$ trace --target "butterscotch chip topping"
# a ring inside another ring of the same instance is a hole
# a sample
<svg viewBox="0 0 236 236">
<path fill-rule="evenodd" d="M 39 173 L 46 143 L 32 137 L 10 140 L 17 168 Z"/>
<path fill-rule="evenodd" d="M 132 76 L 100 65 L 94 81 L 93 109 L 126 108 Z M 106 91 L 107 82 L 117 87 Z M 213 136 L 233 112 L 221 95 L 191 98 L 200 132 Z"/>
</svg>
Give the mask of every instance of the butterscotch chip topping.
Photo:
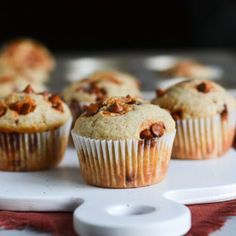
<svg viewBox="0 0 236 236">
<path fill-rule="evenodd" d="M 141 131 L 140 136 L 141 139 L 152 139 L 153 137 L 153 136 L 150 130 L 148 129 L 143 129 L 145 130 Z"/>
<path fill-rule="evenodd" d="M 228 111 L 227 106 L 228 105 L 224 104 L 223 109 L 220 114 L 222 119 L 223 120 L 227 120 L 228 116 Z"/>
<path fill-rule="evenodd" d="M 85 115 L 88 116 L 92 116 L 96 114 L 99 110 L 101 106 L 101 104 L 99 103 L 95 103 L 97 104 L 92 104 L 88 106 L 86 106 L 84 107 L 85 111 Z"/>
<path fill-rule="evenodd" d="M 48 99 L 52 104 L 52 108 L 53 108 L 61 112 L 62 112 L 64 111 L 61 98 L 59 97 L 61 96 L 55 95 L 50 95 L 52 96 L 48 97 Z"/>
<path fill-rule="evenodd" d="M 163 122 L 157 122 L 159 123 L 155 123 L 150 126 L 150 128 L 146 129 L 143 130 L 140 134 L 140 138 L 143 139 L 150 139 L 159 137 L 163 136 L 165 131 L 165 127 Z"/>
<path fill-rule="evenodd" d="M 28 85 L 23 91 L 25 93 L 34 93 L 35 92 L 31 86 L 32 85 Z"/>
<path fill-rule="evenodd" d="M 175 123 L 170 114 L 165 110 L 155 105 L 149 104 L 139 99 L 129 96 L 124 97 L 112 97 L 99 104 L 94 104 L 90 109 L 89 113 L 87 112 L 81 115 L 77 120 L 74 127 L 74 131 L 83 136 L 95 139 L 117 140 L 124 139 L 150 139 L 160 137 L 175 130 Z"/>
<path fill-rule="evenodd" d="M 163 136 L 165 130 L 165 126 L 164 126 L 163 122 L 158 122 L 160 123 L 156 123 L 151 126 L 151 132 L 154 137 L 159 137 Z"/>
<path fill-rule="evenodd" d="M 71 118 L 71 115 L 68 107 L 63 102 L 58 95 L 52 95 L 46 92 L 46 95 L 42 94 L 35 93 L 33 87 L 28 86 L 21 92 L 17 92 L 10 95 L 4 98 L 0 99 L 0 132 L 10 132 L 25 133 L 42 132 L 62 125 Z"/>
<path fill-rule="evenodd" d="M 177 110 L 173 112 L 171 112 L 171 114 L 174 120 L 181 120 L 183 116 L 183 111 L 179 109 L 180 110 Z"/>
<path fill-rule="evenodd" d="M 9 109 L 13 110 L 19 114 L 21 115 L 25 115 L 31 112 L 33 112 L 36 106 L 36 101 L 31 98 L 27 96 L 22 99 L 22 100 L 9 104 Z"/>
<path fill-rule="evenodd" d="M 212 81 L 208 80 L 193 80 L 187 80 L 177 84 L 171 87 L 166 90 L 164 95 L 160 97 L 155 98 L 152 103 L 160 106 L 165 109 L 169 110 L 175 120 L 184 119 L 191 119 L 208 117 L 218 115 L 222 113 L 222 116 L 225 117 L 225 114 L 236 111 L 236 102 L 235 98 L 222 87 L 216 83 Z M 224 110 L 224 104 L 227 107 Z"/>
<path fill-rule="evenodd" d="M 196 86 L 196 87 L 199 92 L 206 93 L 210 92 L 212 87 L 210 83 L 203 82 L 199 84 Z"/>
<path fill-rule="evenodd" d="M 140 94 L 139 86 L 136 79 L 131 76 L 127 74 L 115 71 L 101 71 L 103 72 L 98 72 L 91 74 L 88 78 L 77 81 L 69 85 L 63 92 L 63 98 L 69 105 L 72 100 L 75 100 L 79 103 L 94 103 L 98 101 L 102 101 L 108 97 L 119 96 L 125 96 L 129 94 L 134 97 L 141 97 L 141 92 Z"/>
</svg>

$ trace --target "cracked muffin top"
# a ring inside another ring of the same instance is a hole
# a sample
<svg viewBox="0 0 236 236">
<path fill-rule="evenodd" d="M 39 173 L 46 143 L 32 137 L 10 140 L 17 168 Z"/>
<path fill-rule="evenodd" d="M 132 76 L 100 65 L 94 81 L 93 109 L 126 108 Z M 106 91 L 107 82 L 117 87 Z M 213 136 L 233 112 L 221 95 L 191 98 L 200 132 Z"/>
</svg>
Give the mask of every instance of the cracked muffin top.
<svg viewBox="0 0 236 236">
<path fill-rule="evenodd" d="M 55 60 L 47 49 L 40 43 L 31 39 L 18 39 L 10 42 L 5 45 L 1 52 L 0 59 L 0 67 L 6 71 L 14 71 L 17 73 L 30 77 L 38 81 L 42 81 L 47 79 L 43 77 L 48 77 L 48 73 L 54 69 L 55 65 Z"/>
<path fill-rule="evenodd" d="M 211 81 L 207 80 L 187 80 L 169 88 L 165 91 L 157 90 L 157 97 L 151 103 L 158 105 L 163 108 L 169 110 L 175 120 L 182 119 L 200 118 L 205 117 L 213 116 L 219 114 L 224 118 L 226 118 L 229 112 L 236 110 L 236 101 L 234 97 L 230 94 L 221 86 Z"/>
<path fill-rule="evenodd" d="M 64 124 L 71 116 L 69 109 L 66 104 L 65 105 L 58 95 L 53 95 L 47 92 L 39 93 L 35 93 L 31 86 L 27 86 L 23 92 L 13 93 L 8 96 L 4 98 L 0 99 L 0 132 L 9 132 L 26 133 L 41 132 L 46 131 L 50 129 L 56 128 Z"/>
<path fill-rule="evenodd" d="M 102 100 L 108 97 L 115 96 L 125 96 L 129 94 L 136 97 L 141 97 L 141 93 L 140 93 L 138 81 L 133 77 L 127 74 L 115 71 L 100 71 L 102 72 L 97 72 L 89 76 L 88 78 L 81 80 L 75 82 L 70 85 L 64 90 L 63 95 L 64 100 L 68 103 L 75 101 L 86 104 L 94 103 Z"/>
<path fill-rule="evenodd" d="M 80 135 L 83 136 L 95 139 L 117 140 L 124 139 L 150 139 L 160 137 L 175 130 L 175 123 L 170 114 L 166 110 L 154 105 L 146 103 L 139 99 L 129 96 L 124 97 L 115 97 L 109 98 L 104 101 L 93 104 L 87 107 L 86 112 L 79 117 L 76 122 L 73 130 Z"/>
</svg>

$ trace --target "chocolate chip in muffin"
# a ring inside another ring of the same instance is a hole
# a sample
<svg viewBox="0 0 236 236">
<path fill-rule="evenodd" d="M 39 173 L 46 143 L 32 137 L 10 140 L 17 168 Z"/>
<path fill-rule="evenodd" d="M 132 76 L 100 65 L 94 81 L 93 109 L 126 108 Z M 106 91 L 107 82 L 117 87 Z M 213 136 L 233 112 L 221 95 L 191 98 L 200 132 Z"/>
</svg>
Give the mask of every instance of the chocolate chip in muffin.
<svg viewBox="0 0 236 236">
<path fill-rule="evenodd" d="M 52 104 L 52 108 L 53 108 L 61 112 L 64 112 L 63 105 L 62 106 L 62 101 L 59 95 L 51 95 L 48 99 Z"/>
<path fill-rule="evenodd" d="M 0 105 L 0 117 L 4 115 L 6 113 L 7 109 L 4 105 Z"/>
<path fill-rule="evenodd" d="M 157 97 L 161 97 L 165 94 L 165 90 L 161 89 L 156 89 L 156 95 Z"/>
<path fill-rule="evenodd" d="M 32 85 L 28 85 L 23 91 L 25 93 L 29 93 L 27 94 L 31 93 L 34 93 L 35 92 L 31 86 Z"/>
<path fill-rule="evenodd" d="M 203 93 L 207 93 L 211 91 L 212 87 L 210 83 L 203 82 L 199 84 L 196 86 L 196 87 L 198 91 Z"/>
<path fill-rule="evenodd" d="M 96 114 L 99 110 L 101 106 L 101 104 L 99 103 L 95 103 L 97 104 L 92 104 L 88 106 L 86 106 L 84 107 L 85 111 L 85 115 L 88 116 L 92 116 Z"/>
<path fill-rule="evenodd" d="M 227 120 L 228 116 L 228 109 L 226 104 L 224 104 L 223 107 L 223 109 L 220 114 L 222 119 L 223 120 Z"/>
<path fill-rule="evenodd" d="M 88 83 L 86 87 L 82 87 L 82 86 L 77 87 L 76 91 L 82 91 L 87 93 L 92 94 L 96 96 L 96 101 L 100 101 L 104 99 L 107 95 L 107 93 L 105 89 L 103 88 L 98 87 L 97 82 L 98 84 L 98 81 L 95 81 Z"/>
<path fill-rule="evenodd" d="M 181 110 L 177 110 L 173 112 L 172 111 L 171 115 L 175 121 L 178 120 L 182 119 L 183 115 L 183 111 Z"/>
<path fill-rule="evenodd" d="M 159 123 L 155 123 L 151 125 L 149 129 L 148 128 L 143 130 L 140 134 L 140 138 L 143 139 L 150 139 L 159 137 L 163 136 L 165 131 L 165 127 L 163 122 L 157 122 Z"/>
<path fill-rule="evenodd" d="M 156 123 L 152 125 L 150 129 L 153 136 L 154 137 L 159 137 L 163 136 L 165 129 L 164 123 L 162 122 L 158 122 L 160 123 Z"/>
<path fill-rule="evenodd" d="M 30 98 L 26 98 L 22 100 L 11 104 L 9 106 L 10 109 L 15 111 L 16 112 L 21 115 L 25 115 L 29 113 L 34 111 L 36 107 L 36 104 L 34 100 Z"/>
<path fill-rule="evenodd" d="M 153 136 L 150 130 L 148 129 L 143 129 L 145 130 L 141 131 L 140 136 L 141 139 L 152 139 L 153 137 Z"/>
<path fill-rule="evenodd" d="M 124 111 L 124 107 L 120 104 L 118 103 L 120 102 L 116 101 L 108 107 L 108 111 L 114 113 L 122 113 L 120 112 Z"/>
</svg>

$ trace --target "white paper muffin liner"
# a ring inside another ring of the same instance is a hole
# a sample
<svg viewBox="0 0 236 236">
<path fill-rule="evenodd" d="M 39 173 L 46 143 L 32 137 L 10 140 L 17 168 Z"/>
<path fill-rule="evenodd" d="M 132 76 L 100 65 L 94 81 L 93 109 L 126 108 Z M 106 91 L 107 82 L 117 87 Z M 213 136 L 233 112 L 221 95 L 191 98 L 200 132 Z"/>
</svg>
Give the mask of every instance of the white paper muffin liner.
<svg viewBox="0 0 236 236">
<path fill-rule="evenodd" d="M 55 129 L 43 132 L 29 133 L 8 133 L 0 132 L 0 170 L 13 171 L 30 171 L 46 169 L 54 167 L 61 161 L 64 155 L 67 145 L 70 131 L 71 123 L 71 119 L 63 125 Z"/>
<path fill-rule="evenodd" d="M 175 131 L 158 138 L 148 141 L 132 139 L 124 140 L 99 140 L 83 137 L 72 130 L 72 136 L 78 155 L 82 175 L 87 183 L 97 186 L 111 188 L 128 188 L 145 186 L 160 182 L 165 176 L 167 172 L 171 155 L 172 148 L 175 135 Z"/>
<path fill-rule="evenodd" d="M 195 159 L 195 160 L 216 158 L 221 156 L 225 153 L 231 148 L 233 141 L 236 124 L 236 112 L 230 112 L 225 120 L 219 115 L 212 116 L 212 117 L 196 119 L 177 120 L 176 125 L 176 137 L 174 143 L 172 155 L 173 158 L 182 159 Z"/>
</svg>

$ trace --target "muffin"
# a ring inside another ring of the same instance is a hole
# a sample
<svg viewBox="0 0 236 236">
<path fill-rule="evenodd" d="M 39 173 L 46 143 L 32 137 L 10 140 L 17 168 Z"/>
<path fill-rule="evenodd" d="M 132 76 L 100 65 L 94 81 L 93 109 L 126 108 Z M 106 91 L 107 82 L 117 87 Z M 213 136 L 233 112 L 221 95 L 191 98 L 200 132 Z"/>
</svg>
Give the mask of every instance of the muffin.
<svg viewBox="0 0 236 236">
<path fill-rule="evenodd" d="M 136 97 L 141 97 L 141 93 L 140 93 L 138 81 L 130 75 L 115 71 L 101 71 L 90 75 L 89 78 L 83 79 L 75 82 L 70 85 L 65 89 L 63 93 L 63 97 L 65 101 L 69 106 L 72 112 L 75 121 L 78 116 L 82 114 L 87 106 L 93 103 L 104 100 L 105 98 L 115 96 L 125 96 L 129 94 Z"/>
<path fill-rule="evenodd" d="M 176 63 L 171 67 L 167 69 L 162 71 L 162 75 L 163 74 L 169 77 L 180 77 L 196 79 L 210 79 L 214 74 L 214 70 L 210 67 L 206 66 L 195 61 L 189 60 L 184 60 Z"/>
<path fill-rule="evenodd" d="M 39 83 L 36 83 L 26 78 L 19 75 L 20 74 L 8 73 L 0 74 L 0 98 L 8 95 L 14 92 L 21 91 L 30 83 L 36 92 L 40 92 L 45 91 L 45 86 Z"/>
<path fill-rule="evenodd" d="M 43 82 L 47 80 L 49 76 L 49 73 L 53 70 L 55 66 L 55 62 L 52 56 L 48 50 L 40 43 L 30 39 L 18 39 L 13 41 L 12 41 L 5 45 L 1 52 L 0 57 L 0 70 L 4 70 L 6 72 L 12 71 L 23 76 L 33 80 L 37 82 Z"/>
<path fill-rule="evenodd" d="M 87 183 L 96 186 L 111 188 L 129 188 L 145 186 L 160 182 L 166 175 L 168 168 L 173 142 L 175 135 L 175 122 L 167 111 L 154 105 L 145 103 L 138 99 L 127 96 L 125 97 L 115 97 L 109 98 L 104 101 L 93 104 L 86 108 L 86 112 L 78 118 L 72 131 L 72 135 L 78 155 L 82 175 Z"/>
<path fill-rule="evenodd" d="M 165 91 L 158 91 L 158 97 L 151 102 L 170 111 L 177 124 L 177 132 L 172 154 L 174 158 L 185 159 L 208 159 L 221 156 L 229 150 L 233 141 L 235 126 L 235 120 L 236 100 L 226 90 L 219 85 L 209 80 L 188 80 L 171 87 Z"/>
<path fill-rule="evenodd" d="M 50 94 L 46 92 L 42 93 L 35 93 L 31 86 L 27 86 L 23 92 L 13 93 L 4 98 L 0 99 L 0 169 L 10 171 L 30 171 L 50 168 L 55 166 L 62 160 L 67 144 L 71 121 L 71 114 L 69 108 L 62 101 L 59 96 Z"/>
</svg>

